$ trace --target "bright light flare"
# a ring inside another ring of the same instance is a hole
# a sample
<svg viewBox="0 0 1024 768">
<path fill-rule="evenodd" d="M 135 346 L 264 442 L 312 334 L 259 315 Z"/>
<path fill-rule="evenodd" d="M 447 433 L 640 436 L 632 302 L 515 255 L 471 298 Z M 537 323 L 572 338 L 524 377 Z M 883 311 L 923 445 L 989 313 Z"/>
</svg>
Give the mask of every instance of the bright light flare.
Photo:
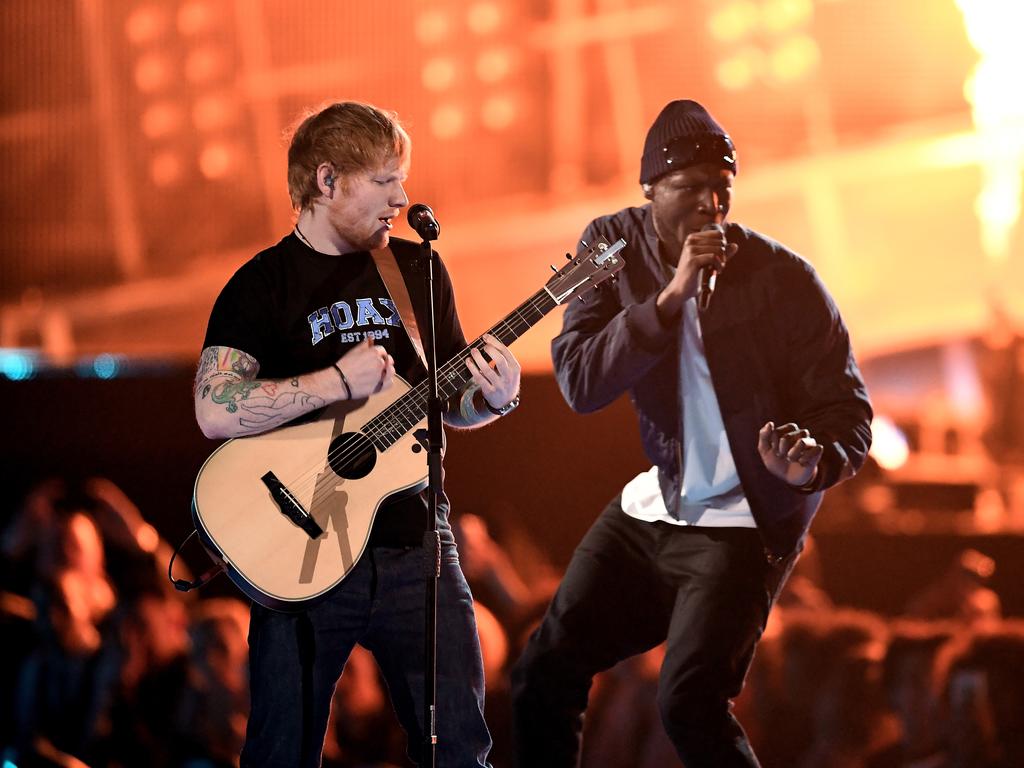
<svg viewBox="0 0 1024 768">
<path fill-rule="evenodd" d="M 36 367 L 31 353 L 8 349 L 0 349 L 0 375 L 12 381 L 24 381 L 34 377 Z"/>
<path fill-rule="evenodd" d="M 772 53 L 770 58 L 772 74 L 777 81 L 785 83 L 790 83 L 804 77 L 816 67 L 820 58 L 820 53 L 816 42 L 808 34 L 796 34 L 782 41 Z"/>
<path fill-rule="evenodd" d="M 190 51 L 185 60 L 184 68 L 186 77 L 192 82 L 198 84 L 204 84 L 214 80 L 226 77 L 230 64 L 226 52 L 220 45 L 205 45 Z"/>
<path fill-rule="evenodd" d="M 455 61 L 449 57 L 435 57 L 424 63 L 421 73 L 421 83 L 430 90 L 439 92 L 451 88 L 455 82 L 457 75 L 457 67 Z"/>
<path fill-rule="evenodd" d="M 747 38 L 753 31 L 757 25 L 759 17 L 758 6 L 748 0 L 740 0 L 723 6 L 715 10 L 708 19 L 708 29 L 712 36 L 719 41 L 725 43 L 733 43 Z"/>
<path fill-rule="evenodd" d="M 474 33 L 482 35 L 492 33 L 502 24 L 502 11 L 498 4 L 489 0 L 485 0 L 470 7 L 467 13 L 467 25 Z"/>
<path fill-rule="evenodd" d="M 197 0 L 183 4 L 179 10 L 177 16 L 177 24 L 179 32 L 187 37 L 213 31 L 220 20 L 220 12 L 215 4 L 201 0 Z"/>
<path fill-rule="evenodd" d="M 721 61 L 716 67 L 716 75 L 719 82 L 722 86 L 730 90 L 740 90 L 749 86 L 753 83 L 758 72 L 763 71 L 766 65 L 764 52 L 755 46 L 747 46 L 728 58 Z"/>
<path fill-rule="evenodd" d="M 213 180 L 221 180 L 227 177 L 239 164 L 239 152 L 234 145 L 224 142 L 212 142 L 204 147 L 199 154 L 198 161 L 199 168 L 204 177 Z"/>
<path fill-rule="evenodd" d="M 809 0 L 765 0 L 761 9 L 761 22 L 767 31 L 774 34 L 784 33 L 807 24 L 813 15 L 813 3 Z"/>
<path fill-rule="evenodd" d="M 169 25 L 169 18 L 167 10 L 149 5 L 134 9 L 125 22 L 125 35 L 131 43 L 141 46 L 151 44 L 162 38 L 167 32 Z"/>
<path fill-rule="evenodd" d="M 134 72 L 134 81 L 139 90 L 145 93 L 152 93 L 166 88 L 172 83 L 174 76 L 174 69 L 169 57 L 161 53 L 150 53 L 141 57 L 136 64 Z"/>
<path fill-rule="evenodd" d="M 431 129 L 435 136 L 441 139 L 451 139 L 461 134 L 465 128 L 465 114 L 458 106 L 447 104 L 436 108 L 430 118 Z"/>
<path fill-rule="evenodd" d="M 492 130 L 502 130 L 509 127 L 517 117 L 518 109 L 513 98 L 503 95 L 496 95 L 487 99 L 481 107 L 481 122 L 488 128 Z"/>
<path fill-rule="evenodd" d="M 982 227 L 982 243 L 986 256 L 995 262 L 1003 262 L 1008 258 L 1012 233 L 1021 211 L 1021 173 L 1024 168 L 1024 93 L 1019 86 L 1020 74 L 1024 69 L 1024 47 L 1020 40 L 1020 31 L 1024 25 L 1024 5 L 996 0 L 955 0 L 963 15 L 968 38 L 980 55 L 980 59 L 965 84 L 965 96 L 972 106 L 973 117 L 984 155 L 982 162 L 983 184 L 975 203 L 975 210 Z"/>
<path fill-rule="evenodd" d="M 185 121 L 183 108 L 179 103 L 172 101 L 160 101 L 148 107 L 142 114 L 140 120 L 143 134 L 152 140 L 163 139 L 180 131 Z"/>
<path fill-rule="evenodd" d="M 891 471 L 899 468 L 905 464 L 909 456 L 909 446 L 906 437 L 891 418 L 881 415 L 876 415 L 871 423 L 872 443 L 869 454 L 883 469 Z"/>
<path fill-rule="evenodd" d="M 118 356 L 107 354 L 100 354 L 92 361 L 92 371 L 96 377 L 107 380 L 116 378 L 121 368 L 121 361 Z"/>
<path fill-rule="evenodd" d="M 423 11 L 416 19 L 414 25 L 416 38 L 422 43 L 427 44 L 434 44 L 442 42 L 448 38 L 451 33 L 451 20 L 448 14 L 436 9 Z"/>
<path fill-rule="evenodd" d="M 475 71 L 478 78 L 482 81 L 488 83 L 495 83 L 508 76 L 512 68 L 513 55 L 507 48 L 496 47 L 485 50 L 478 56 L 475 65 Z"/>
<path fill-rule="evenodd" d="M 208 94 L 196 99 L 192 109 L 192 120 L 195 127 L 202 132 L 210 132 L 223 129 L 233 125 L 239 121 L 239 110 L 238 105 L 232 95 L 228 93 Z"/>
</svg>

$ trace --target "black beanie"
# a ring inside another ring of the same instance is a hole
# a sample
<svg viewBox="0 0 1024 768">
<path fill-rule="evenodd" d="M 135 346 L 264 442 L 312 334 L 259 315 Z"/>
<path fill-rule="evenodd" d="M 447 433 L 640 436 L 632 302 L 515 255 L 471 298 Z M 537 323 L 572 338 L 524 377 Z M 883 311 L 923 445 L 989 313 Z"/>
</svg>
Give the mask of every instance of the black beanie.
<svg viewBox="0 0 1024 768">
<path fill-rule="evenodd" d="M 649 184 L 668 171 L 677 169 L 669 165 L 663 148 L 674 139 L 682 137 L 692 137 L 713 136 L 728 137 L 728 135 L 703 106 L 692 100 L 675 100 L 666 105 L 659 114 L 647 133 L 641 163 L 640 184 Z M 731 166 L 735 171 L 735 163 Z"/>
</svg>

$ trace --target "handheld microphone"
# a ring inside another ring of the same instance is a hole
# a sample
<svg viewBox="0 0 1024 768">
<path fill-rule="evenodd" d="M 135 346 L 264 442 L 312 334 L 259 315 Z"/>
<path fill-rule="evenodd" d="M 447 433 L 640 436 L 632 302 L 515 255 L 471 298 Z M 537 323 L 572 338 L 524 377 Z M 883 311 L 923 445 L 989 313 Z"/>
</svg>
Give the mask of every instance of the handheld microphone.
<svg viewBox="0 0 1024 768">
<path fill-rule="evenodd" d="M 429 206 L 421 203 L 417 203 L 410 207 L 407 216 L 408 223 L 424 241 L 431 241 L 436 240 L 439 236 L 440 228 L 432 210 Z"/>
<path fill-rule="evenodd" d="M 698 294 L 698 309 L 702 312 L 706 311 L 709 305 L 714 289 L 714 279 L 717 273 L 717 269 L 709 265 L 701 268 L 699 275 L 700 280 Z M 717 231 L 724 234 L 723 226 L 716 221 L 705 225 L 700 231 Z"/>
</svg>

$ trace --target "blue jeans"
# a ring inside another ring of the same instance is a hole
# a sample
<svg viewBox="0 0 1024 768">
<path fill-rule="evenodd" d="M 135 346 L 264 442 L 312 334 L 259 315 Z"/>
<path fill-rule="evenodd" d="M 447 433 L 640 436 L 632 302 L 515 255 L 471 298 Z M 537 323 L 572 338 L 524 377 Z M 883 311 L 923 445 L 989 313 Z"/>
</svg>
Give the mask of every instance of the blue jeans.
<svg viewBox="0 0 1024 768">
<path fill-rule="evenodd" d="M 281 613 L 253 604 L 249 635 L 252 708 L 241 758 L 241 767 L 312 768 L 319 767 L 333 692 L 356 642 L 373 653 L 386 681 L 394 709 L 407 736 L 409 757 L 418 764 L 423 740 L 425 575 L 427 555 L 423 548 L 378 548 L 367 551 L 347 578 L 327 599 L 300 613 Z M 461 570 L 454 541 L 446 524 L 442 534 L 442 569 L 438 583 L 437 738 L 437 765 L 441 768 L 489 768 L 490 735 L 483 716 L 484 677 L 471 593 Z"/>
</svg>

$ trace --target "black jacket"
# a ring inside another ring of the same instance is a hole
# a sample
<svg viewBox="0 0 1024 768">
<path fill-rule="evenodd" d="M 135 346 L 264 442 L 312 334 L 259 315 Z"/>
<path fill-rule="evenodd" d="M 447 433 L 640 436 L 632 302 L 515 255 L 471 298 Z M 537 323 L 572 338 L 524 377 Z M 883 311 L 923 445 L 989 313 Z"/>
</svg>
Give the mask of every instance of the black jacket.
<svg viewBox="0 0 1024 768">
<path fill-rule="evenodd" d="M 712 302 L 701 320 L 705 353 L 741 484 L 767 549 L 774 558 L 783 558 L 799 548 L 821 500 L 821 492 L 860 469 L 870 445 L 871 406 L 851 348 L 847 330 L 830 295 L 809 263 L 776 242 L 738 224 L 728 224 L 726 238 L 740 247 L 718 278 Z M 623 253 L 626 264 L 614 286 L 601 288 L 582 303 L 573 301 L 565 311 L 562 332 L 551 343 L 556 376 L 568 404 L 580 413 L 598 410 L 628 390 L 638 414 L 643 444 L 649 459 L 658 466 L 665 506 L 673 513 L 679 505 L 681 477 L 679 362 L 680 327 L 663 327 L 655 310 L 656 297 L 670 276 L 658 257 L 658 244 L 648 205 L 595 219 L 581 237 L 588 244 L 601 234 L 612 242 L 622 236 L 629 244 Z M 758 431 L 768 421 L 799 424 L 826 448 L 812 490 L 800 491 L 772 475 L 764 466 L 757 449 Z"/>
</svg>

